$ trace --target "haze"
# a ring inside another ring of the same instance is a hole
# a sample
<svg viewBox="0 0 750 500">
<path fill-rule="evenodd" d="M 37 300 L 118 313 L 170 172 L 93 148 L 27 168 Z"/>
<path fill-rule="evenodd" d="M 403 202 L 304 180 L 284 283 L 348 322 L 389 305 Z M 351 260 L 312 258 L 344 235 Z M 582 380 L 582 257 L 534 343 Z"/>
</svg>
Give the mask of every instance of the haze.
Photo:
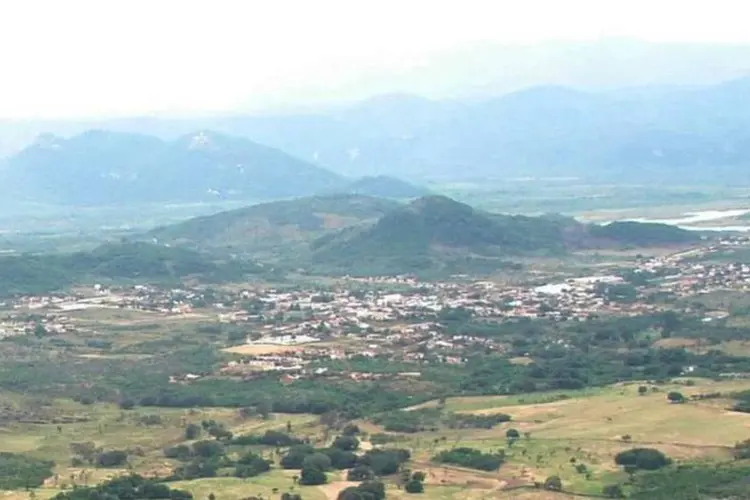
<svg viewBox="0 0 750 500">
<path fill-rule="evenodd" d="M 408 1 L 353 2 L 345 0 L 246 2 L 222 0 L 209 2 L 164 0 L 159 2 L 78 0 L 63 2 L 40 0 L 4 3 L 0 8 L 0 38 L 2 73 L 0 118 L 74 118 L 148 114 L 177 115 L 268 110 L 358 99 L 382 92 L 414 92 L 430 97 L 447 97 L 467 92 L 465 79 L 453 86 L 446 76 L 465 77 L 455 60 L 468 51 L 496 49 L 498 45 L 516 45 L 622 37 L 655 42 L 746 44 L 750 39 L 740 1 L 689 2 L 666 0 L 659 1 L 539 0 L 525 2 L 466 0 L 460 2 Z M 514 82 L 496 78 L 469 82 L 475 87 L 490 85 L 499 90 L 519 86 Z M 418 70 L 430 67 L 443 60 L 442 82 Z M 544 60 L 534 62 L 543 73 Z"/>
</svg>

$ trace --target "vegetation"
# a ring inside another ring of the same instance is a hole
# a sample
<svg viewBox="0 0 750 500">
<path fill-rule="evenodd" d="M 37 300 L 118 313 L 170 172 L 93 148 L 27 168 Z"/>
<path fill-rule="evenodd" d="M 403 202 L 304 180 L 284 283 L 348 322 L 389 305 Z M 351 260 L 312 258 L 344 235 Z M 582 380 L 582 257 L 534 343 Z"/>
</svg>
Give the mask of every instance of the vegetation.
<svg viewBox="0 0 750 500">
<path fill-rule="evenodd" d="M 458 465 L 464 467 L 487 471 L 493 471 L 498 469 L 505 462 L 505 455 L 503 452 L 489 453 L 484 453 L 479 450 L 463 447 L 453 449 L 441 452 L 432 459 L 437 462 Z"/>
<path fill-rule="evenodd" d="M 4 452 L 0 453 L 0 489 L 8 490 L 17 489 L 25 489 L 37 487 L 43 484 L 44 480 L 53 475 L 52 468 L 55 466 L 53 462 L 35 459 L 27 456 Z"/>
<path fill-rule="evenodd" d="M 166 485 L 153 480 L 145 479 L 137 474 L 114 479 L 96 486 L 88 487 L 80 487 L 68 492 L 63 492 L 53 496 L 54 500 L 87 500 L 132 499 L 158 499 L 181 500 L 190 500 L 194 497 L 187 492 L 170 488 Z"/>
<path fill-rule="evenodd" d="M 650 448 L 634 448 L 618 453 L 615 457 L 615 463 L 628 469 L 633 470 L 656 470 L 667 466 L 672 462 L 665 454 L 658 450 Z"/>
</svg>

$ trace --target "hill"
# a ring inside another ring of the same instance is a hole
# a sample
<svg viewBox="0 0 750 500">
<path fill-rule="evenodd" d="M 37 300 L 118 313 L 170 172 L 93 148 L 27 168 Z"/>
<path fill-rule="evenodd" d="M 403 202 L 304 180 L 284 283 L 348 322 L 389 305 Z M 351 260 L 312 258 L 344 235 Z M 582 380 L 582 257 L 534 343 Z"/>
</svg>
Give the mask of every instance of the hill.
<svg viewBox="0 0 750 500">
<path fill-rule="evenodd" d="M 310 197 L 260 204 L 203 217 L 194 218 L 179 224 L 158 228 L 145 235 L 158 241 L 186 245 L 197 248 L 230 249 L 237 252 L 287 251 L 292 252 L 305 243 L 326 233 L 377 219 L 400 206 L 397 202 L 385 199 L 353 194 Z"/>
<path fill-rule="evenodd" d="M 39 294 L 62 289 L 79 282 L 110 281 L 176 282 L 190 278 L 197 278 L 209 282 L 221 282 L 263 272 L 263 268 L 251 262 L 231 259 L 218 260 L 208 255 L 186 249 L 138 242 L 106 243 L 90 251 L 62 254 L 0 256 L 0 295 Z"/>
<path fill-rule="evenodd" d="M 345 180 L 333 173 L 295 158 L 275 149 L 259 145 L 249 140 L 210 132 L 198 132 L 169 142 L 150 136 L 96 130 L 66 139 L 48 135 L 42 136 L 32 145 L 7 160 L 1 176 L 8 197 L 30 201 L 76 205 L 118 204 L 150 202 L 195 202 L 220 199 L 266 199 L 309 195 L 323 191 L 340 188 L 346 184 Z"/>
<path fill-rule="evenodd" d="M 643 246 L 666 246 L 694 242 L 700 237 L 688 231 L 666 225 L 631 223 L 603 226 L 585 225 L 568 218 L 556 216 L 533 217 L 493 214 L 481 211 L 443 196 L 427 196 L 390 212 L 373 224 L 344 229 L 338 233 L 321 237 L 313 243 L 312 261 L 323 270 L 336 270 L 352 274 L 387 274 L 441 270 L 455 272 L 486 271 L 509 265 L 508 259 L 531 256 L 560 255 L 572 250 L 595 248 Z"/>
<path fill-rule="evenodd" d="M 447 266 L 455 259 L 459 261 L 472 260 L 478 264 L 495 258 L 494 266 L 501 264 L 495 259 L 537 253 L 556 253 L 564 250 L 561 224 L 546 219 L 518 216 L 507 216 L 485 213 L 443 196 L 427 196 L 387 214 L 371 226 L 351 228 L 334 235 L 320 238 L 313 243 L 313 262 L 325 268 L 337 268 L 351 272 L 375 273 L 416 272 Z"/>
<path fill-rule="evenodd" d="M 693 243 L 700 240 L 699 232 L 685 230 L 675 226 L 657 223 L 647 223 L 631 221 L 619 221 L 607 224 L 590 226 L 589 232 L 592 236 L 623 244 L 643 247 L 689 243 Z"/>
<path fill-rule="evenodd" d="M 415 198 L 427 195 L 429 190 L 394 177 L 386 176 L 367 176 L 356 180 L 347 186 L 347 192 L 364 195 L 385 198 L 393 198 L 400 199 Z"/>
</svg>

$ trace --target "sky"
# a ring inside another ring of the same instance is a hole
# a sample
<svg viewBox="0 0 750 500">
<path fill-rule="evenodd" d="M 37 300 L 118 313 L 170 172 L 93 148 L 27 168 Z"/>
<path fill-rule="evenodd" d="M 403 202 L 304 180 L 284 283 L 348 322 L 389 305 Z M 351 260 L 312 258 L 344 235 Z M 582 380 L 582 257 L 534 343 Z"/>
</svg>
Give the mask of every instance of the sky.
<svg viewBox="0 0 750 500">
<path fill-rule="evenodd" d="M 0 118 L 69 118 L 155 114 L 175 115 L 240 110 L 255 110 L 305 103 L 312 96 L 334 98 L 336 90 L 370 78 L 384 78 L 423 64 L 442 53 L 479 44 L 532 44 L 551 40 L 568 41 L 623 37 L 659 42 L 750 43 L 746 0 L 373 0 L 26 0 L 0 2 Z"/>
</svg>

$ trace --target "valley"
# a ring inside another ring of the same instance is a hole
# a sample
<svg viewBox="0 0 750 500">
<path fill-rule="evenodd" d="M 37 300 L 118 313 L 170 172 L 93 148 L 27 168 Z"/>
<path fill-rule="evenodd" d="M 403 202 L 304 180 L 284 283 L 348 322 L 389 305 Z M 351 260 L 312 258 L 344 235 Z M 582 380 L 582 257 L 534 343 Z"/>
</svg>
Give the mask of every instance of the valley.
<svg viewBox="0 0 750 500">
<path fill-rule="evenodd" d="M 647 499 L 672 498 L 673 488 L 739 489 L 750 468 L 746 466 L 750 362 L 745 333 L 749 318 L 750 241 L 740 233 L 694 238 L 695 233 L 656 224 L 623 223 L 606 229 L 611 242 L 555 255 L 510 252 L 520 265 L 512 269 L 497 267 L 481 276 L 455 275 L 438 279 L 411 275 L 337 276 L 253 268 L 240 275 L 214 254 L 151 243 L 110 243 L 97 250 L 78 253 L 64 268 L 87 270 L 49 291 L 8 294 L 1 305 L 0 430 L 0 461 L 36 460 L 33 473 L 0 467 L 4 498 L 58 498 L 116 486 L 118 478 L 133 476 L 202 498 L 291 498 L 334 500 L 355 494 L 344 489 L 381 485 L 387 497 L 439 499 L 628 497 Z M 347 210 L 360 215 L 351 223 L 371 225 L 391 213 L 440 206 L 440 223 L 451 220 L 456 209 L 467 233 L 493 239 L 496 221 L 512 222 L 447 199 L 420 199 L 416 206 L 356 196 L 345 197 Z M 265 229 L 283 227 L 283 220 L 306 220 L 310 230 L 341 230 L 319 214 L 343 205 L 324 196 L 315 210 L 300 210 L 306 201 L 286 204 L 287 213 L 261 206 L 219 216 L 234 224 L 265 220 Z M 166 229 L 217 243 L 237 233 L 209 217 Z M 672 465 L 632 467 L 616 463 L 622 453 L 636 449 L 657 450 Z M 671 473 L 668 490 L 654 489 L 653 480 Z M 49 266 L 68 256 L 35 257 Z M 212 282 L 208 275 L 229 273 Z"/>
</svg>

